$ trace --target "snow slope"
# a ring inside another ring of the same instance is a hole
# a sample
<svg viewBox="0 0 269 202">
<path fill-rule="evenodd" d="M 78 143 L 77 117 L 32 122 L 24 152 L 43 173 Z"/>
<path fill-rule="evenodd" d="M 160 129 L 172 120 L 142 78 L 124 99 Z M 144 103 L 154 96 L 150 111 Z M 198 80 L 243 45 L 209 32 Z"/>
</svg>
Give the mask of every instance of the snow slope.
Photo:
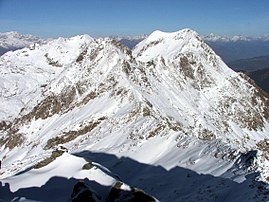
<svg viewBox="0 0 269 202">
<path fill-rule="evenodd" d="M 257 202 L 266 198 L 266 185 L 261 182 L 263 189 L 258 189 L 259 180 L 266 182 L 269 172 L 267 141 L 269 132 L 268 99 L 248 78 L 229 69 L 223 62 L 203 41 L 196 32 L 187 29 L 172 33 L 156 31 L 136 46 L 133 52 L 111 39 L 94 39 L 86 35 L 65 39 L 61 38 L 37 47 L 33 50 L 27 48 L 6 54 L 0 58 L 1 80 L 1 144 L 0 157 L 3 161 L 1 179 L 11 183 L 12 176 L 48 157 L 54 149 L 64 145 L 70 153 L 83 154 L 91 152 L 104 154 L 99 163 L 110 169 L 115 168 L 120 176 L 125 176 L 128 184 L 140 187 L 162 201 L 177 201 L 181 195 L 180 201 L 195 200 L 206 201 L 224 197 L 221 191 L 224 187 L 213 186 L 224 181 L 226 198 L 234 189 L 243 191 L 238 197 L 231 197 L 229 201 L 253 200 L 258 194 Z M 186 178 L 188 169 L 195 176 L 183 193 L 174 187 L 183 187 L 187 180 L 179 180 L 173 171 L 181 170 Z M 194 188 L 201 176 L 206 175 L 206 186 L 215 187 L 213 195 L 199 193 L 206 188 L 201 185 Z M 165 169 L 161 174 L 169 177 L 157 186 L 154 180 L 160 171 L 154 167 Z M 140 169 L 131 172 L 130 162 L 135 163 Z M 130 159 L 125 166 L 121 167 L 123 157 Z M 117 156 L 112 160 L 106 161 L 107 155 Z M 95 154 L 89 154 L 94 159 Z M 147 174 L 152 170 L 152 175 Z"/>
<path fill-rule="evenodd" d="M 70 201 L 73 188 L 78 181 L 82 182 L 91 187 L 91 191 L 100 197 L 100 201 L 104 201 L 108 196 L 111 189 L 118 180 L 116 179 L 114 174 L 104 167 L 89 160 L 72 155 L 65 152 L 48 165 L 38 168 L 29 168 L 27 172 L 23 172 L 11 177 L 1 180 L 2 186 L 7 187 L 5 200 L 13 200 L 26 201 L 30 200 L 41 201 Z M 131 190 L 131 187 L 123 183 L 122 189 Z"/>
</svg>

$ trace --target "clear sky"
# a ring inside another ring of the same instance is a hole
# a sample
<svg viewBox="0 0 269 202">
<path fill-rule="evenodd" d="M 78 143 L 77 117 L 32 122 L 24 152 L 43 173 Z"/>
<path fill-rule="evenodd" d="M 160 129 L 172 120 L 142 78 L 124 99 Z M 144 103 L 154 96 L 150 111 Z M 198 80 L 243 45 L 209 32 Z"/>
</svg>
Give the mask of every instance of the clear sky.
<svg viewBox="0 0 269 202">
<path fill-rule="evenodd" d="M 132 35 L 148 34 L 157 29 L 164 31 L 176 31 L 183 28 L 191 28 L 203 35 L 213 33 L 223 35 L 233 35 L 240 34 L 250 36 L 260 36 L 265 34 L 269 34 L 269 0 L 0 0 L 0 32 L 15 31 L 46 37 L 69 36 L 86 33 L 93 36 Z"/>
</svg>

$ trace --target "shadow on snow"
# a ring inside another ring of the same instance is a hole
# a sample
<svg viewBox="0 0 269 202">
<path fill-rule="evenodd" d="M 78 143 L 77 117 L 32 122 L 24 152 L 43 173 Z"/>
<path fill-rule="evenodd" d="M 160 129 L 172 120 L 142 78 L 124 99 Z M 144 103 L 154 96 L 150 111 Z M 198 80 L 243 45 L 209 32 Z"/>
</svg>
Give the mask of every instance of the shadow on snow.
<svg viewBox="0 0 269 202">
<path fill-rule="evenodd" d="M 83 151 L 74 155 L 91 160 L 104 166 L 110 170 L 113 174 L 110 173 L 101 167 L 99 168 L 118 179 L 120 179 L 131 186 L 140 188 L 140 189 L 162 201 L 172 202 L 173 201 L 247 201 L 259 201 L 266 200 L 266 195 L 262 194 L 260 190 L 252 186 L 252 182 L 255 177 L 254 175 L 249 175 L 247 180 L 242 183 L 237 183 L 229 179 L 227 179 L 210 175 L 199 174 L 191 170 L 180 167 L 176 167 L 170 170 L 167 170 L 160 166 L 155 166 L 141 163 L 130 158 L 124 157 L 119 158 L 114 155 L 103 153 L 95 153 L 87 151 Z M 47 181 L 45 185 L 38 187 L 22 188 L 13 193 L 10 190 L 9 184 L 1 184 L 0 189 L 0 201 L 10 201 L 16 198 L 25 198 L 29 200 L 44 201 L 69 201 L 74 186 L 79 180 L 74 178 L 68 179 L 55 176 Z M 85 179 L 87 184 L 93 189 L 104 195 L 108 194 L 110 187 L 106 187 L 95 182 L 90 179 Z"/>
</svg>

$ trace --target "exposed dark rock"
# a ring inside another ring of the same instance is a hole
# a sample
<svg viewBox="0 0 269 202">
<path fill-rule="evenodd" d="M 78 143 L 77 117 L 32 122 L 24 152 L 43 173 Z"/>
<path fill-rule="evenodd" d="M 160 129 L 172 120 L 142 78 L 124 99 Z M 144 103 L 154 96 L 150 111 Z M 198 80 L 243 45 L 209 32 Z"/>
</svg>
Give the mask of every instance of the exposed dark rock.
<svg viewBox="0 0 269 202">
<path fill-rule="evenodd" d="M 107 198 L 107 202 L 155 202 L 156 200 L 151 196 L 147 194 L 143 191 L 136 188 L 131 188 L 131 190 L 125 190 L 121 189 L 123 183 L 118 181 L 118 182 L 115 183 L 110 192 Z"/>
<path fill-rule="evenodd" d="M 82 52 L 78 57 L 76 60 L 77 63 L 78 61 L 78 63 L 83 61 L 84 58 L 87 53 L 87 49 L 83 51 Z"/>
<path fill-rule="evenodd" d="M 132 52 L 128 47 L 121 43 L 115 40 L 112 40 L 111 43 L 121 50 L 132 58 Z"/>
<path fill-rule="evenodd" d="M 154 46 L 162 42 L 164 40 L 162 39 L 158 39 L 160 40 L 152 41 L 141 49 L 138 55 L 139 56 L 141 56 L 143 52 L 144 52 L 149 48 Z"/>
<path fill-rule="evenodd" d="M 16 132 L 18 131 L 11 131 L 13 130 L 9 131 L 8 137 L 6 139 L 2 139 L 2 141 L 0 139 L 0 144 L 1 142 L 6 145 L 9 149 L 12 149 L 16 147 L 16 146 L 20 146 L 24 142 L 25 138 L 23 134 L 19 133 Z"/>
<path fill-rule="evenodd" d="M 0 123 L 0 131 L 4 131 L 2 132 L 6 134 L 6 136 L 4 136 L 0 137 L 0 146 L 2 146 L 4 145 L 10 149 L 13 149 L 14 147 L 22 145 L 25 139 L 24 135 L 21 132 L 20 134 L 18 128 L 12 127 L 12 123 L 7 121 L 3 121 L 1 122 Z"/>
<path fill-rule="evenodd" d="M 54 94 L 49 95 L 34 107 L 31 112 L 25 115 L 24 115 L 15 122 L 20 123 L 30 122 L 33 118 L 37 119 L 42 118 L 40 119 L 45 119 L 61 112 L 72 109 L 73 106 L 71 106 L 72 102 L 75 100 L 76 94 L 76 88 L 73 86 L 68 86 L 62 93 L 58 95 Z"/>
<path fill-rule="evenodd" d="M 240 167 L 246 169 L 251 170 L 255 170 L 254 160 L 257 158 L 257 150 L 252 150 L 250 151 L 249 151 L 245 153 L 241 153 L 240 156 L 237 161 L 236 164 L 240 165 Z"/>
<path fill-rule="evenodd" d="M 186 56 L 184 56 L 180 58 L 180 64 L 181 70 L 185 77 L 190 77 L 188 78 L 194 79 L 194 73 L 193 68 L 192 68 L 188 59 Z"/>
<path fill-rule="evenodd" d="M 124 60 L 122 68 L 125 73 L 129 76 L 132 72 L 132 69 L 129 63 L 125 61 Z"/>
<path fill-rule="evenodd" d="M 98 96 L 99 95 L 98 92 L 93 91 L 91 92 L 86 96 L 85 97 L 82 102 L 83 104 L 87 104 L 90 100 L 92 100 Z"/>
<path fill-rule="evenodd" d="M 166 126 L 162 124 L 159 124 L 155 129 L 149 132 L 148 138 L 154 137 L 158 135 L 164 130 Z"/>
<path fill-rule="evenodd" d="M 95 128 L 103 121 L 105 120 L 105 117 L 102 117 L 97 120 L 89 122 L 89 123 L 80 129 L 76 131 L 72 131 L 64 132 L 64 135 L 55 137 L 48 140 L 46 145 L 45 148 L 45 149 L 49 149 L 54 147 L 60 144 L 63 144 L 71 141 L 82 135 L 86 135 L 85 134 L 90 132 Z"/>
<path fill-rule="evenodd" d="M 147 107 L 142 107 L 143 116 L 146 117 L 146 116 L 150 116 L 151 114 L 151 110 Z"/>
<path fill-rule="evenodd" d="M 56 149 L 58 150 L 53 151 L 50 157 L 49 157 L 45 159 L 33 166 L 34 169 L 38 169 L 43 167 L 54 161 L 57 157 L 61 156 L 65 151 L 64 150 L 60 150 Z"/>
<path fill-rule="evenodd" d="M 93 162 L 89 162 L 85 164 L 84 164 L 82 168 L 84 170 L 89 170 L 94 167 L 92 163 Z"/>
<path fill-rule="evenodd" d="M 74 185 L 73 191 L 71 195 L 72 202 L 96 202 L 100 201 L 101 197 L 102 196 L 100 196 L 92 190 L 86 185 L 82 182 L 78 182 L 78 183 Z"/>
<path fill-rule="evenodd" d="M 264 151 L 269 152 L 269 139 L 265 139 L 261 141 L 257 144 L 257 147 L 262 151 Z"/>
<path fill-rule="evenodd" d="M 211 131 L 207 129 L 203 129 L 202 131 L 199 131 L 198 138 L 202 140 L 205 140 L 210 141 L 216 139 L 216 138 L 215 134 Z"/>
<path fill-rule="evenodd" d="M 89 55 L 89 59 L 92 61 L 94 61 L 97 57 L 100 51 L 102 51 L 104 47 L 102 47 L 101 45 L 99 46 L 95 49 L 92 49 Z"/>
<path fill-rule="evenodd" d="M 263 155 L 268 161 L 269 159 L 269 139 L 265 139 L 257 143 L 257 148 L 262 151 L 263 151 Z"/>
<path fill-rule="evenodd" d="M 47 53 L 43 56 L 45 56 L 47 60 L 49 65 L 56 67 L 62 67 L 62 66 L 58 61 L 54 61 L 53 59 L 49 57 L 48 53 Z"/>
<path fill-rule="evenodd" d="M 0 124 L 0 130 L 8 130 L 6 129 L 10 128 L 11 124 L 10 122 L 6 121 L 1 121 Z"/>
</svg>

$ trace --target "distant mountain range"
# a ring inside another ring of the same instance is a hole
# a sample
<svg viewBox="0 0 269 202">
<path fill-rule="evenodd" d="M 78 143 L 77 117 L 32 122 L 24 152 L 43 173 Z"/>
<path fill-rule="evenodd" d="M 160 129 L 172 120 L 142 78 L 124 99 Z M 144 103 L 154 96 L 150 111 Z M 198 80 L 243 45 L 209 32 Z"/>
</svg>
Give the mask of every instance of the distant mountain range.
<svg viewBox="0 0 269 202">
<path fill-rule="evenodd" d="M 238 35 L 240 36 L 232 36 L 230 37 L 226 36 L 222 36 L 211 34 L 202 37 L 205 42 L 227 63 L 237 60 L 244 59 L 266 55 L 269 55 L 269 35 L 265 35 L 261 37 L 249 37 Z M 6 52 L 10 50 L 16 50 L 21 48 L 26 47 L 34 43 L 43 43 L 52 39 L 42 39 L 42 38 L 30 35 L 24 35 L 17 32 L 7 32 L 5 33 L 0 33 L 0 55 L 2 55 Z M 118 41 L 126 46 L 130 49 L 132 49 L 140 42 L 145 39 L 149 35 L 140 35 L 138 36 L 109 37 Z"/>
<path fill-rule="evenodd" d="M 28 35 L 21 34 L 13 31 L 11 32 L 0 33 L 0 56 L 7 52 L 12 50 L 12 51 L 20 49 L 28 46 L 32 44 L 37 43 L 42 44 L 46 42 L 47 40 L 31 35 L 26 34 Z"/>
<path fill-rule="evenodd" d="M 263 36 L 257 37 L 252 37 L 240 35 L 230 36 L 224 36 L 216 35 L 212 33 L 210 34 L 202 37 L 205 41 L 209 41 L 213 42 L 216 41 L 221 42 L 219 41 L 226 42 L 231 42 L 248 41 L 253 41 L 257 40 L 262 41 L 269 41 L 269 34 Z"/>
</svg>

